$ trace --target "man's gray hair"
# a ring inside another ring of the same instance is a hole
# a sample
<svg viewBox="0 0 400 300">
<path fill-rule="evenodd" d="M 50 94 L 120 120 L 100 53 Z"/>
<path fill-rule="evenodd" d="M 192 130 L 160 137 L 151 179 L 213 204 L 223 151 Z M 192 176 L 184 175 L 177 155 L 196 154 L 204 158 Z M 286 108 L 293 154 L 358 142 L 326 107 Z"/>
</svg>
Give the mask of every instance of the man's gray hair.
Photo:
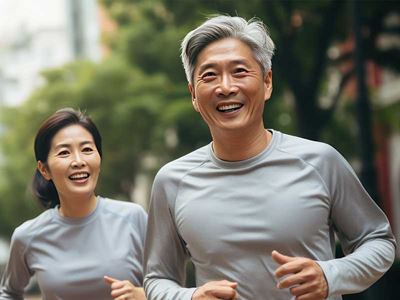
<svg viewBox="0 0 400 300">
<path fill-rule="evenodd" d="M 235 38 L 245 43 L 250 47 L 255 58 L 260 65 L 264 74 L 270 70 L 272 66 L 271 60 L 275 50 L 275 46 L 263 22 L 255 18 L 250 19 L 248 21 L 240 17 L 236 17 L 221 15 L 210 18 L 201 25 L 187 34 L 181 44 L 181 57 L 183 65 L 188 82 L 192 84 L 198 55 L 206 46 L 215 41 L 226 38 Z"/>
</svg>

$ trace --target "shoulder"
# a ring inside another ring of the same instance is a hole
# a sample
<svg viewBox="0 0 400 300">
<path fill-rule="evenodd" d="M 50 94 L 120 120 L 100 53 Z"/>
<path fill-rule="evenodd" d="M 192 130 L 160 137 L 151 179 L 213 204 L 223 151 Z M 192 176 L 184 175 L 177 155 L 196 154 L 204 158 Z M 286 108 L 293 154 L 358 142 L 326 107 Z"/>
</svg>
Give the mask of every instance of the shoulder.
<svg viewBox="0 0 400 300">
<path fill-rule="evenodd" d="M 200 166 L 209 160 L 209 150 L 210 144 L 209 144 L 181 157 L 170 162 L 161 167 L 157 173 L 155 179 L 155 183 L 165 182 L 176 183 L 180 181 L 187 173 L 196 168 Z"/>
<path fill-rule="evenodd" d="M 281 137 L 277 149 L 282 152 L 293 156 L 303 160 L 308 163 L 316 167 L 325 164 L 335 163 L 339 161 L 344 161 L 344 159 L 336 149 L 330 145 L 326 143 L 311 140 L 303 138 L 281 133 Z"/>
<path fill-rule="evenodd" d="M 283 155 L 286 159 L 288 157 L 293 159 L 300 160 L 305 164 L 312 167 L 319 175 L 327 186 L 332 190 L 336 188 L 338 178 L 342 178 L 341 183 L 346 184 L 346 182 L 353 181 L 355 178 L 358 182 L 357 176 L 350 164 L 335 148 L 326 143 L 308 140 L 303 138 L 282 134 L 277 150 L 281 152 L 279 155 Z"/>
<path fill-rule="evenodd" d="M 102 203 L 101 218 L 109 224 L 109 226 L 120 226 L 121 224 L 125 224 L 124 227 L 131 228 L 134 232 L 138 232 L 143 235 L 145 233 L 147 226 L 147 213 L 142 206 L 131 202 L 111 199 L 107 198 L 100 197 Z"/>
<path fill-rule="evenodd" d="M 17 227 L 14 231 L 12 237 L 12 242 L 15 244 L 27 246 L 34 237 L 38 235 L 42 231 L 46 224 L 50 223 L 52 220 L 52 213 L 54 209 L 48 209 L 40 214 L 40 215 L 32 219 L 26 221 Z"/>
<path fill-rule="evenodd" d="M 143 217 L 147 217 L 147 214 L 143 207 L 137 204 L 132 202 L 126 201 L 117 200 L 103 197 L 100 197 L 101 199 L 104 210 L 110 213 L 116 214 L 122 217 L 134 216 Z"/>
</svg>

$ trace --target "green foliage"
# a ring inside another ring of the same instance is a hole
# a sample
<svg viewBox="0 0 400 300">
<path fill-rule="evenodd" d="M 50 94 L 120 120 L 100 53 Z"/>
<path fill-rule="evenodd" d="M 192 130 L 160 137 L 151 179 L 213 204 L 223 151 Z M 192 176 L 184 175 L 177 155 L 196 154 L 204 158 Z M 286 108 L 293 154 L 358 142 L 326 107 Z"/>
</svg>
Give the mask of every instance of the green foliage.
<svg viewBox="0 0 400 300">
<path fill-rule="evenodd" d="M 141 166 L 141 156 L 153 146 L 152 137 L 157 124 L 156 119 L 166 101 L 160 91 L 168 89 L 168 80 L 162 75 L 147 75 L 116 58 L 105 61 L 98 65 L 86 62 L 76 62 L 58 69 L 46 71 L 42 74 L 47 83 L 18 108 L 2 108 L 1 122 L 4 127 L 1 138 L 1 151 L 4 155 L 0 176 L 0 198 L 2 210 L 0 210 L 2 224 L 0 234 L 9 236 L 12 229 L 23 221 L 37 214 L 38 208 L 29 191 L 29 184 L 35 168 L 35 161 L 33 153 L 33 140 L 41 122 L 56 110 L 66 106 L 87 111 L 98 126 L 103 138 L 103 149 L 102 174 L 99 184 L 98 193 L 117 198 L 129 199 L 135 176 Z"/>
<path fill-rule="evenodd" d="M 0 231 L 0 235 L 9 236 L 16 225 L 20 224 L 34 213 L 38 211 L 38 206 L 29 195 L 29 184 L 35 165 L 35 161 L 33 155 L 32 138 L 34 135 L 34 127 L 39 122 L 34 112 L 24 109 L 7 108 L 3 107 L 1 110 L 0 119 L 3 124 L 9 124 L 3 127 L 0 150 L 3 156 L 0 162 L 1 166 L 0 181 L 0 218 L 1 222 Z"/>
<path fill-rule="evenodd" d="M 389 106 L 383 108 L 377 109 L 376 116 L 376 117 L 380 124 L 389 130 L 396 132 L 400 132 L 400 101 Z"/>
<path fill-rule="evenodd" d="M 29 185 L 35 166 L 33 151 L 33 140 L 40 123 L 57 109 L 67 106 L 87 111 L 98 126 L 103 136 L 103 158 L 98 193 L 114 198 L 129 199 L 138 173 L 144 171 L 152 174 L 161 165 L 153 166 L 154 170 L 144 170 L 143 155 L 156 157 L 160 164 L 182 155 L 210 142 L 211 138 L 207 127 L 198 113 L 193 110 L 180 58 L 180 42 L 185 34 L 204 21 L 207 16 L 218 13 L 242 16 L 248 18 L 256 16 L 266 23 L 277 46 L 276 54 L 273 60 L 273 76 L 274 88 L 273 97 L 266 104 L 264 116 L 266 126 L 287 132 L 322 139 L 331 143 L 346 155 L 356 155 L 352 142 L 356 135 L 354 117 L 352 106 L 338 105 L 339 113 L 335 113 L 336 105 L 328 108 L 320 106 L 320 96 L 327 92 L 326 80 L 330 69 L 336 67 L 326 55 L 329 46 L 348 37 L 351 23 L 347 2 L 335 0 L 327 1 L 199 0 L 100 0 L 118 27 L 117 31 L 103 38 L 112 52 L 112 56 L 98 64 L 84 61 L 75 62 L 62 67 L 42 72 L 46 83 L 34 92 L 29 99 L 17 108 L 1 107 L 0 118 L 0 212 L 0 235 L 9 236 L 14 227 L 39 212 L 39 208 L 29 191 Z M 369 2 L 364 4 L 367 18 L 366 27 L 385 30 L 381 18 L 394 8 L 388 4 Z M 389 58 L 372 47 L 376 32 L 371 30 L 370 41 L 366 41 L 366 52 L 370 58 L 384 65 L 389 65 L 390 59 L 398 57 L 398 50 Z M 378 117 L 398 129 L 398 107 L 379 110 Z"/>
</svg>

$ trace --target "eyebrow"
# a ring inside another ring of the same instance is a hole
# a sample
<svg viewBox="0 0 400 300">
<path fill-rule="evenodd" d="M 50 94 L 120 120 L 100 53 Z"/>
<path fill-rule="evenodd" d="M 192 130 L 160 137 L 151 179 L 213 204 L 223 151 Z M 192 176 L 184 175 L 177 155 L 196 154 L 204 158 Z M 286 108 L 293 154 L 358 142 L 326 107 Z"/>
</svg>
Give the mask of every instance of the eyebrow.
<svg viewBox="0 0 400 300">
<path fill-rule="evenodd" d="M 59 144 L 54 147 L 54 149 L 64 148 L 64 147 L 68 148 L 72 145 L 71 144 L 65 143 L 61 144 Z M 80 143 L 79 146 L 83 146 L 87 144 L 94 144 L 94 142 L 90 141 L 84 141 Z"/>
<path fill-rule="evenodd" d="M 210 62 L 200 66 L 198 70 L 199 74 L 200 74 L 205 70 L 209 68 L 213 68 L 217 66 L 218 63 L 214 62 Z M 248 66 L 249 66 L 249 64 L 248 60 L 244 59 L 236 59 L 229 62 L 229 65 L 233 65 L 242 64 Z"/>
</svg>

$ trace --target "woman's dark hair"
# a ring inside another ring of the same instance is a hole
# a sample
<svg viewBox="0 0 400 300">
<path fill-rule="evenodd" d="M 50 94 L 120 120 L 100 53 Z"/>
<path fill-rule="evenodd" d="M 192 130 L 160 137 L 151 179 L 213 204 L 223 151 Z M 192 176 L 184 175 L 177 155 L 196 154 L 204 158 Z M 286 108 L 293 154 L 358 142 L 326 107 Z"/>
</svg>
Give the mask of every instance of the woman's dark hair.
<svg viewBox="0 0 400 300">
<path fill-rule="evenodd" d="M 59 130 L 71 125 L 80 125 L 91 133 L 100 156 L 102 156 L 101 136 L 96 126 L 90 118 L 79 111 L 69 108 L 64 108 L 57 111 L 44 121 L 40 127 L 35 138 L 34 145 L 35 159 L 46 165 L 48 156 L 51 146 L 52 140 Z M 41 205 L 45 208 L 52 208 L 59 204 L 59 197 L 55 186 L 52 180 L 46 180 L 39 171 L 36 169 L 33 179 L 32 186 L 33 193 L 39 200 Z"/>
</svg>

